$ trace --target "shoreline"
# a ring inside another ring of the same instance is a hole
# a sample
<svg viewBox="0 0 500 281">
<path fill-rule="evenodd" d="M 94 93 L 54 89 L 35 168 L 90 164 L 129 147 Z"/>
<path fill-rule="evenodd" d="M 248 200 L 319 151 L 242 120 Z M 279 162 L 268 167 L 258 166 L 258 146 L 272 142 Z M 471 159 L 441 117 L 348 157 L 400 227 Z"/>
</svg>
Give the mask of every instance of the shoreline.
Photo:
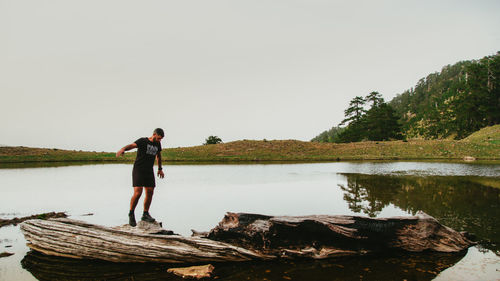
<svg viewBox="0 0 500 281">
<path fill-rule="evenodd" d="M 250 155 L 233 155 L 224 157 L 211 155 L 189 155 L 189 157 L 181 157 L 177 156 L 172 158 L 162 152 L 162 164 L 167 165 L 200 164 L 288 164 L 311 163 L 324 163 L 368 161 L 375 162 L 394 161 L 399 162 L 404 161 L 421 162 L 445 162 L 468 163 L 483 163 L 500 164 L 500 149 L 497 149 L 499 157 L 483 157 L 470 153 L 467 155 L 456 157 L 445 157 L 441 156 L 433 157 L 426 156 L 422 157 L 410 157 L 389 155 L 385 156 L 363 155 L 356 153 L 353 155 L 344 155 L 336 157 L 323 157 L 316 155 L 301 155 L 298 157 L 295 155 L 278 155 L 263 157 L 254 157 Z M 105 155 L 99 155 L 108 153 L 98 153 L 91 158 L 84 155 L 80 157 L 74 155 L 70 157 L 58 156 L 45 156 L 39 157 L 30 155 L 28 156 L 20 155 L 5 157 L 0 156 L 0 168 L 7 166 L 25 165 L 32 166 L 43 166 L 47 165 L 54 166 L 77 165 L 114 164 L 132 164 L 135 160 L 135 152 L 127 153 L 126 158 L 111 158 Z M 475 160 L 466 160 L 465 157 L 473 157 Z"/>
<path fill-rule="evenodd" d="M 382 162 L 414 162 L 437 163 L 473 164 L 478 165 L 500 165 L 500 160 L 478 160 L 471 162 L 458 159 L 398 159 L 394 160 L 388 159 L 368 160 L 364 159 L 362 160 L 323 161 L 163 161 L 163 166 L 200 165 L 281 165 L 313 164 L 328 163 L 344 163 L 369 162 L 373 163 Z M 76 166 L 99 165 L 119 165 L 133 165 L 133 161 L 122 162 L 108 161 L 48 161 L 44 162 L 20 162 L 0 163 L 0 170 L 5 169 L 41 168 L 50 168 Z"/>
<path fill-rule="evenodd" d="M 162 160 L 162 165 L 202 164 L 277 164 L 324 163 L 347 162 L 429 162 L 442 162 L 477 163 L 500 163 L 500 158 L 479 158 L 475 160 L 465 160 L 462 158 L 402 158 L 392 157 L 390 158 L 360 158 L 326 159 L 267 159 L 263 160 L 233 159 L 198 159 L 187 159 L 183 160 L 179 159 L 173 160 Z M 134 159 L 122 161 L 118 160 L 85 160 L 87 159 L 77 160 L 69 159 L 67 160 L 34 160 L 4 161 L 0 160 L 0 165 L 17 164 L 64 164 L 69 163 L 77 165 L 98 164 L 134 164 Z"/>
</svg>

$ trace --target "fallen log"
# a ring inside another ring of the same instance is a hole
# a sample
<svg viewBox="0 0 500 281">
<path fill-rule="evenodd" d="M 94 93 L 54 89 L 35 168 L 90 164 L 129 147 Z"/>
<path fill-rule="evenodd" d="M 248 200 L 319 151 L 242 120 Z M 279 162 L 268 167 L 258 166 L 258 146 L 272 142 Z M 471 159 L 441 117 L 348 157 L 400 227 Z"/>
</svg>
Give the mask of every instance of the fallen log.
<svg viewBox="0 0 500 281">
<path fill-rule="evenodd" d="M 49 212 L 51 213 L 46 213 L 38 214 L 20 218 L 14 217 L 16 218 L 10 219 L 0 219 L 0 227 L 11 225 L 16 225 L 21 223 L 24 221 L 32 219 L 43 219 L 58 218 L 67 217 L 66 213 L 62 212 Z"/>
<path fill-rule="evenodd" d="M 172 235 L 157 224 L 141 222 L 134 228 L 127 225 L 112 228 L 64 218 L 47 220 L 28 220 L 21 224 L 21 228 L 31 249 L 49 255 L 83 259 L 98 259 L 116 262 L 196 263 L 304 258 L 321 259 L 343 256 L 353 256 L 392 251 L 420 252 L 424 251 L 447 252 L 459 252 L 474 244 L 465 235 L 440 224 L 437 220 L 421 212 L 414 217 L 372 218 L 354 216 L 270 216 L 241 213 L 227 213 L 219 225 L 204 235 L 199 234 L 195 237 Z"/>
<path fill-rule="evenodd" d="M 227 213 L 223 220 L 206 235 L 211 240 L 221 241 L 263 253 L 283 258 L 291 258 L 304 257 L 318 259 L 340 256 L 392 251 L 401 250 L 411 252 L 433 251 L 438 252 L 458 252 L 466 249 L 473 244 L 464 234 L 442 225 L 434 218 L 422 212 L 418 212 L 416 216 L 384 218 L 373 218 L 357 216 L 334 216 L 320 215 L 292 217 L 288 216 L 278 216 L 274 217 L 254 214 L 247 214 Z"/>
<path fill-rule="evenodd" d="M 172 263 L 194 263 L 212 261 L 243 261 L 272 259 L 274 257 L 235 246 L 222 242 L 196 237 L 185 237 L 177 235 L 165 235 L 168 231 L 161 229 L 158 223 L 147 223 L 143 221 L 139 222 L 138 227 L 132 227 L 128 225 L 112 228 L 70 219 L 63 218 L 48 220 L 31 220 L 23 222 L 20 227 L 31 249 L 49 255 L 82 259 L 98 259 L 116 262 L 149 262 Z"/>
</svg>

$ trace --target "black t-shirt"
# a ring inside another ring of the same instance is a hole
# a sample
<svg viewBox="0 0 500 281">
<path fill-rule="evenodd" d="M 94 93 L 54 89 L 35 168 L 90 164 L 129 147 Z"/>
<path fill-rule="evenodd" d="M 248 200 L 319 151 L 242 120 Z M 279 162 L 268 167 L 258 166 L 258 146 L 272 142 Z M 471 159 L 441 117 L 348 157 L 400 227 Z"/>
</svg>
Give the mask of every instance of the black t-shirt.
<svg viewBox="0 0 500 281">
<path fill-rule="evenodd" d="M 150 141 L 146 136 L 135 141 L 138 149 L 136 159 L 134 164 L 134 168 L 142 170 L 148 170 L 152 169 L 155 161 L 156 155 L 160 153 L 162 149 L 161 147 L 161 143 L 155 142 Z"/>
</svg>

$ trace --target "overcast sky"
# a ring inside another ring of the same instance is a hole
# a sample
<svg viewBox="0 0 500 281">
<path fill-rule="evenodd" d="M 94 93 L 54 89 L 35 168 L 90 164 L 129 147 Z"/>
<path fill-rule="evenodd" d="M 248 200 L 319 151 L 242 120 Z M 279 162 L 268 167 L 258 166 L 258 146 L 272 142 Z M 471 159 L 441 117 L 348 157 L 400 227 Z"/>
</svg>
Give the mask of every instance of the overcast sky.
<svg viewBox="0 0 500 281">
<path fill-rule="evenodd" d="M 162 127 L 166 133 L 163 147 L 192 146 L 202 144 L 208 135 L 217 135 L 225 142 L 244 139 L 290 139 L 307 140 L 339 123 L 350 100 L 357 95 L 365 96 L 372 91 L 379 91 L 387 101 L 415 85 L 419 79 L 439 70 L 445 65 L 493 54 L 500 50 L 500 1 L 400 1 L 254 0 L 105 1 L 0 0 L 0 145 L 24 146 L 104 151 L 114 151 L 142 136 L 150 136 L 154 127 Z"/>
</svg>

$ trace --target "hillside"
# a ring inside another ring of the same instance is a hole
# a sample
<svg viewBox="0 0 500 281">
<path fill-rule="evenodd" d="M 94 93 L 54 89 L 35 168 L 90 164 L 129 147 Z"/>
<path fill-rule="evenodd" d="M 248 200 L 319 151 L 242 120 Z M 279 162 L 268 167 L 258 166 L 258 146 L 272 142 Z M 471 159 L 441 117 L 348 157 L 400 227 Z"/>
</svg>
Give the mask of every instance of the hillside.
<svg viewBox="0 0 500 281">
<path fill-rule="evenodd" d="M 485 160 L 500 160 L 500 124 L 492 127 L 485 128 L 473 134 L 468 138 L 460 141 L 452 140 L 421 140 L 399 141 L 370 141 L 350 143 L 329 143 L 307 142 L 292 140 L 255 141 L 247 140 L 214 145 L 169 149 L 164 150 L 164 157 L 171 161 L 280 161 L 328 161 L 351 160 L 462 160 L 466 155 Z"/>
<path fill-rule="evenodd" d="M 378 92 L 364 93 L 353 98 L 345 112 L 345 119 L 337 126 L 320 134 L 311 140 L 317 142 L 354 142 L 366 140 L 417 139 L 462 139 L 484 127 L 500 124 L 500 53 L 477 60 L 464 61 L 443 67 L 440 72 L 433 73 L 424 78 L 420 79 L 414 87 L 398 95 L 387 104 Z"/>
<path fill-rule="evenodd" d="M 486 127 L 472 134 L 463 140 L 464 141 L 476 142 L 483 143 L 488 143 L 500 145 L 500 125 L 496 125 L 494 126 Z"/>
<path fill-rule="evenodd" d="M 496 54 L 477 60 L 464 61 L 443 67 L 441 72 L 433 73 L 420 80 L 415 87 L 395 97 L 390 104 L 396 111 L 402 125 L 402 133 L 408 138 L 414 138 L 419 137 L 429 139 L 435 139 L 450 138 L 461 139 L 482 128 L 500 123 L 500 51 Z"/>
</svg>

